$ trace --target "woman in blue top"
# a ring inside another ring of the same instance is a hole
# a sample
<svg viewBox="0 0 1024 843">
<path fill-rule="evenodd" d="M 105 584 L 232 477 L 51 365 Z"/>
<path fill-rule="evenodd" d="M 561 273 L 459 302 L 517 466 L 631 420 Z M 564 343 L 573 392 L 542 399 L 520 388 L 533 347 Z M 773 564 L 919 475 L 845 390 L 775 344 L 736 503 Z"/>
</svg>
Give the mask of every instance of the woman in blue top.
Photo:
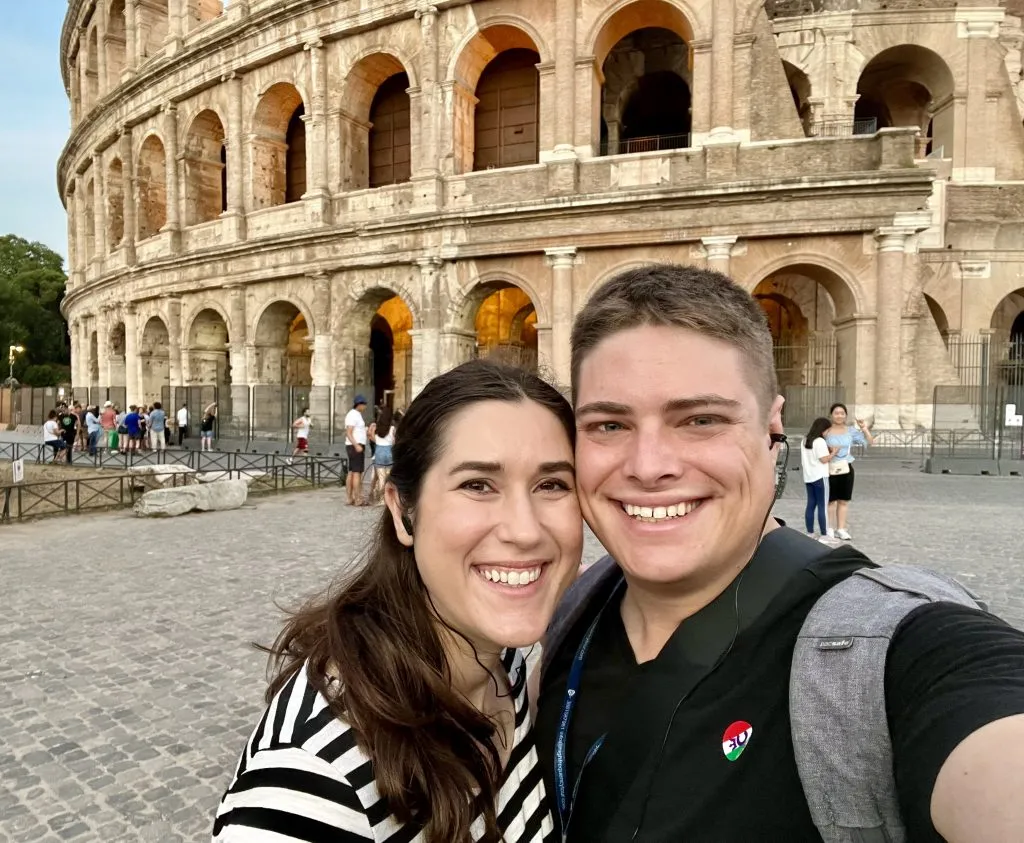
<svg viewBox="0 0 1024 843">
<path fill-rule="evenodd" d="M 825 433 L 825 440 L 833 454 L 829 467 L 829 483 L 828 522 L 835 526 L 835 537 L 844 540 L 850 540 L 851 536 L 846 529 L 849 503 L 852 498 L 854 482 L 853 458 L 851 451 L 852 444 L 871 445 L 875 442 L 866 423 L 861 419 L 856 419 L 856 426 L 848 425 L 848 411 L 845 404 L 837 402 L 830 407 L 830 415 L 832 424 Z"/>
</svg>

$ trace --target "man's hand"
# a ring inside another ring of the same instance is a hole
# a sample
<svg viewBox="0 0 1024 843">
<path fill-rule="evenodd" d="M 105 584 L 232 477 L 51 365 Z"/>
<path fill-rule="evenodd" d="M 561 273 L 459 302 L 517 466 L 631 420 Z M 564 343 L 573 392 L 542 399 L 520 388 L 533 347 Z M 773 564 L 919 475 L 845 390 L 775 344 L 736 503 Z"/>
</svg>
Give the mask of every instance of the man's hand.
<svg viewBox="0 0 1024 843">
<path fill-rule="evenodd" d="M 355 444 L 355 449 L 357 453 L 361 453 L 363 450 L 363 446 L 359 444 Z"/>
</svg>

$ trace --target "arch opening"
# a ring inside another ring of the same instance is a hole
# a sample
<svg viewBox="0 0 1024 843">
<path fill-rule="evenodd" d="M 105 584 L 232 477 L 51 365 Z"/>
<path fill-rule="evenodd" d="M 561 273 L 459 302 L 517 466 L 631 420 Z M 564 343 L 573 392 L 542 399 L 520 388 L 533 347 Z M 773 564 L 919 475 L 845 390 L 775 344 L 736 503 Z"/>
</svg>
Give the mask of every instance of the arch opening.
<svg viewBox="0 0 1024 843">
<path fill-rule="evenodd" d="M 224 318 L 215 310 L 207 308 L 200 311 L 193 320 L 190 327 L 186 354 L 188 363 L 188 383 L 195 385 L 207 385 L 223 386 L 231 384 L 231 369 L 229 355 L 229 332 Z"/>
<path fill-rule="evenodd" d="M 165 149 L 161 140 L 156 135 L 150 135 L 144 142 L 140 152 L 137 170 L 138 194 L 138 240 L 144 240 L 157 234 L 166 223 L 166 210 L 167 194 Z"/>
<path fill-rule="evenodd" d="M 916 153 L 918 159 L 930 154 L 948 158 L 952 157 L 954 109 L 953 104 L 954 79 L 948 65 L 937 53 L 918 45 L 906 44 L 885 49 L 867 63 L 858 80 L 854 120 L 854 133 L 872 133 L 878 129 L 893 126 L 913 126 L 920 130 Z"/>
<path fill-rule="evenodd" d="M 495 282 L 479 286 L 470 296 L 477 356 L 492 358 L 533 371 L 538 369 L 538 338 L 536 326 L 537 319 L 536 308 L 529 295 L 521 288 L 510 283 Z"/>
<path fill-rule="evenodd" d="M 204 110 L 193 120 L 186 137 L 184 164 L 186 208 L 186 225 L 193 225 L 214 220 L 227 209 L 225 184 L 226 176 L 226 164 L 225 131 L 219 116 L 213 110 Z"/>
<path fill-rule="evenodd" d="M 641 27 L 625 35 L 610 48 L 602 66 L 604 81 L 601 94 L 601 153 L 612 155 L 689 147 L 692 124 L 692 55 L 687 42 L 674 30 L 656 27 Z"/>
<path fill-rule="evenodd" d="M 299 308 L 291 302 L 280 300 L 274 302 L 265 309 L 258 320 L 255 336 L 255 362 L 254 373 L 258 383 L 295 386 L 310 386 L 312 382 L 311 368 L 312 360 L 311 335 L 305 317 Z"/>
<path fill-rule="evenodd" d="M 114 158 L 109 165 L 107 175 L 107 223 L 108 227 L 107 236 L 109 252 L 113 252 L 122 245 L 124 237 L 124 189 L 123 166 L 119 158 Z"/>
<path fill-rule="evenodd" d="M 1024 387 L 1024 286 L 1004 297 L 997 306 L 993 313 L 990 324 L 993 331 L 994 358 L 1001 382 L 1016 387 Z M 1024 406 L 1024 390 L 1019 397 L 1018 414 Z"/>
<path fill-rule="evenodd" d="M 145 324 L 139 349 L 141 369 L 142 402 L 146 404 L 162 400 L 164 388 L 170 386 L 170 343 L 168 330 L 164 321 L 159 316 L 153 316 Z"/>
<path fill-rule="evenodd" d="M 120 84 L 121 77 L 126 65 L 126 35 L 125 0 L 112 0 L 108 8 L 107 23 L 105 41 L 107 78 L 106 82 L 108 90 L 112 90 Z"/>
<path fill-rule="evenodd" d="M 758 283 L 753 292 L 764 312 L 773 339 L 775 366 L 780 392 L 786 398 L 782 416 L 787 427 L 806 428 L 816 418 L 827 414 L 829 403 L 845 400 L 846 385 L 854 383 L 855 337 L 850 331 L 835 331 L 836 321 L 852 314 L 854 310 L 853 296 L 843 280 L 825 268 L 808 265 L 794 265 L 777 270 Z"/>
<path fill-rule="evenodd" d="M 86 112 L 96 105 L 100 97 L 98 27 L 94 25 L 89 32 L 87 40 L 86 69 L 86 90 L 82 92 L 85 101 L 84 106 Z"/>
<path fill-rule="evenodd" d="M 539 159 L 538 134 L 539 92 L 539 73 L 536 67 L 541 58 L 535 49 L 516 47 L 500 53 L 489 62 L 480 77 L 476 89 L 477 102 L 474 115 L 474 139 L 473 170 L 481 170 L 537 163 Z"/>
<path fill-rule="evenodd" d="M 927 294 L 923 294 L 924 299 L 928 309 L 929 314 L 944 343 L 948 349 L 949 337 L 949 328 L 948 319 L 944 311 L 937 301 Z"/>
<path fill-rule="evenodd" d="M 374 97 L 369 110 L 369 120 L 371 127 L 368 140 L 369 174 L 369 188 L 409 181 L 411 174 L 411 115 L 410 100 L 407 90 L 409 86 L 409 76 L 403 71 L 391 76 L 381 84 Z"/>
<path fill-rule="evenodd" d="M 253 199 L 255 208 L 271 207 L 295 201 L 305 192 L 306 180 L 305 124 L 302 118 L 305 113 L 303 101 L 297 89 L 289 83 L 275 83 L 261 98 L 255 114 L 252 160 L 253 166 Z"/>
<path fill-rule="evenodd" d="M 389 406 L 396 408 L 407 406 L 411 398 L 412 364 L 412 337 L 409 332 L 413 326 L 412 314 L 405 302 L 400 296 L 395 295 L 380 304 L 370 320 L 369 348 L 372 356 L 374 401 L 376 406 Z"/>
</svg>

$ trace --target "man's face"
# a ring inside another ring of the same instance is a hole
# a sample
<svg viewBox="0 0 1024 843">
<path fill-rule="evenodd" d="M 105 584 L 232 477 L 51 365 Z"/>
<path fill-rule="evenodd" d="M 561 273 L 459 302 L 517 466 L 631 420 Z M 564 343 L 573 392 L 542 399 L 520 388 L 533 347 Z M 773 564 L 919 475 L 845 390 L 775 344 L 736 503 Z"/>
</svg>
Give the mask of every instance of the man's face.
<svg viewBox="0 0 1024 843">
<path fill-rule="evenodd" d="M 598 344 L 581 363 L 577 395 L 577 479 L 582 511 L 591 528 L 634 583 L 676 587 L 681 594 L 728 583 L 748 560 L 774 498 L 775 451 L 770 449 L 769 432 L 782 432 L 780 396 L 766 414 L 759 404 L 741 352 L 730 345 L 683 328 L 643 326 L 615 333 Z"/>
</svg>

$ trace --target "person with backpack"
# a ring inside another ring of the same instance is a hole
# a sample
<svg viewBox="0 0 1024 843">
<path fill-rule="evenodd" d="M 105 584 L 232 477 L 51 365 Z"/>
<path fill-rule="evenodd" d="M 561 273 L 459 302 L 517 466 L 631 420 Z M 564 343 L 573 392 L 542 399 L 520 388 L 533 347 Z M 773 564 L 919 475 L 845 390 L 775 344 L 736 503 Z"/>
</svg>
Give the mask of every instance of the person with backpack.
<svg viewBox="0 0 1024 843">
<path fill-rule="evenodd" d="M 816 513 L 820 532 L 820 540 L 826 540 L 831 537 L 827 522 L 828 482 L 828 463 L 838 450 L 829 447 L 824 437 L 824 433 L 831 425 L 831 420 L 820 416 L 812 424 L 802 443 L 800 448 L 802 473 L 807 496 L 807 505 L 805 511 L 805 525 L 808 536 L 814 538 L 814 522 Z"/>
<path fill-rule="evenodd" d="M 623 272 L 595 290 L 574 321 L 570 374 L 577 423 L 576 482 L 583 516 L 609 555 L 585 570 L 564 597 L 544 640 L 537 729 L 546 780 L 566 843 L 701 841 L 985 843 L 1021 840 L 1024 823 L 1024 634 L 986 612 L 962 586 L 923 569 L 877 566 L 853 547 L 815 542 L 772 517 L 780 449 L 786 449 L 770 331 L 758 301 L 718 272 L 693 267 L 650 265 Z"/>
</svg>

